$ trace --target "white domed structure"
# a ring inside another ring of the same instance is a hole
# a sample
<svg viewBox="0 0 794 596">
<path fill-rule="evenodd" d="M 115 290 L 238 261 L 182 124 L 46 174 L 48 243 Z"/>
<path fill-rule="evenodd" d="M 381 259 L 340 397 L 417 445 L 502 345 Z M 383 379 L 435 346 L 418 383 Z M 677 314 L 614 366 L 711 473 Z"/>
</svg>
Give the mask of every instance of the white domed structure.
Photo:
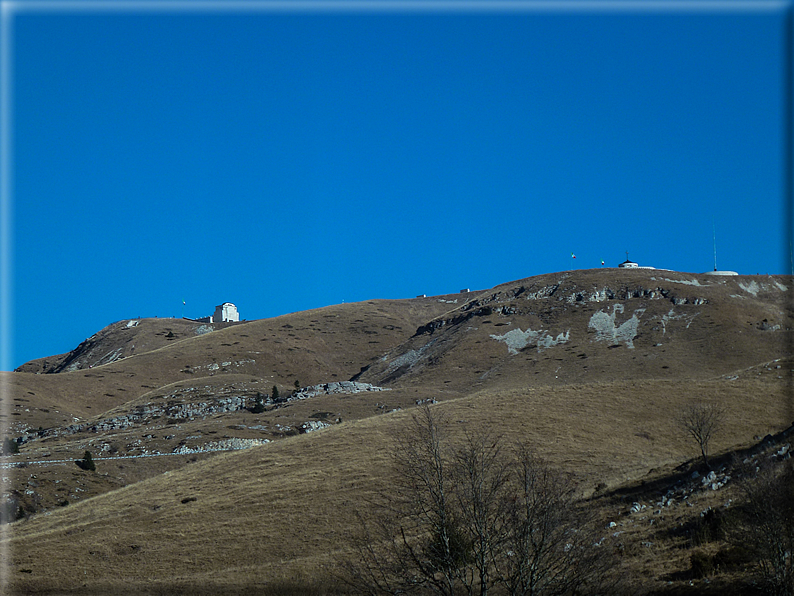
<svg viewBox="0 0 794 596">
<path fill-rule="evenodd" d="M 703 274 L 707 275 L 730 276 L 738 276 L 738 273 L 733 271 L 723 270 L 716 270 L 716 269 L 712 271 L 708 271 Z"/>
</svg>

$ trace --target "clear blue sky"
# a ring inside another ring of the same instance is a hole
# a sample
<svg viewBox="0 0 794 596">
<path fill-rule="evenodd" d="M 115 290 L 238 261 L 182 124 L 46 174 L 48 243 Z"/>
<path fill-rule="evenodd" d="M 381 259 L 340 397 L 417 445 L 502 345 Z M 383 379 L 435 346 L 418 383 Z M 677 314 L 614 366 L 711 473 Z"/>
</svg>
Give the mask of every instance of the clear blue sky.
<svg viewBox="0 0 794 596">
<path fill-rule="evenodd" d="M 221 301 L 235 302 L 243 318 L 256 319 L 343 302 L 452 293 L 464 288 L 479 289 L 540 273 L 619 264 L 626 256 L 644 265 L 699 273 L 714 268 L 712 226 L 717 230 L 718 267 L 744 273 L 790 273 L 790 254 L 785 229 L 783 3 L 698 5 L 654 3 L 655 11 L 597 3 L 569 9 L 522 4 L 496 12 L 450 3 L 435 4 L 435 11 L 370 2 L 357 9 L 310 10 L 217 9 L 145 10 L 140 2 L 130 10 L 92 11 L 20 3 L 3 15 L 11 21 L 12 190 L 10 194 L 11 228 L 12 368 L 34 358 L 66 352 L 104 326 L 129 317 L 207 316 Z"/>
</svg>

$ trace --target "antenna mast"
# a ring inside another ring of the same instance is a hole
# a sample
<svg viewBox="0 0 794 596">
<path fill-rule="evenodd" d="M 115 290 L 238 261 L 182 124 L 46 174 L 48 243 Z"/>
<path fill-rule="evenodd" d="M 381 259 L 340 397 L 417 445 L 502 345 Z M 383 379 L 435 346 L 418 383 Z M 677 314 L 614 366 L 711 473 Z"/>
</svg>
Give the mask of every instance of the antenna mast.
<svg viewBox="0 0 794 596">
<path fill-rule="evenodd" d="M 714 220 L 713 223 L 713 227 L 714 249 L 714 271 L 717 271 L 717 262 L 716 241 L 716 230 Z"/>
</svg>

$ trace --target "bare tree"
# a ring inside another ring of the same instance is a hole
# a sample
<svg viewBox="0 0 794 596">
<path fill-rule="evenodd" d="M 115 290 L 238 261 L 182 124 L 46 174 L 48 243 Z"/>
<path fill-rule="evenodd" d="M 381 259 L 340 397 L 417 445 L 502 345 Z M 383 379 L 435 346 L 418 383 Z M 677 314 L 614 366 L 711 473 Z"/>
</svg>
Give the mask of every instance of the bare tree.
<svg viewBox="0 0 794 596">
<path fill-rule="evenodd" d="M 455 451 L 454 469 L 456 508 L 459 513 L 458 521 L 470 547 L 470 565 L 461 569 L 460 578 L 468 594 L 486 596 L 494 580 L 495 564 L 508 533 L 508 501 L 507 494 L 512 464 L 505 456 L 501 448 L 499 439 L 492 437 L 487 431 L 467 435 L 464 444 Z"/>
<path fill-rule="evenodd" d="M 494 586 L 513 595 L 547 596 L 578 593 L 603 571 L 608 548 L 593 535 L 590 513 L 577 503 L 573 477 L 560 473 L 532 454 L 530 449 L 521 445 L 514 451 L 502 449 L 500 440 L 486 432 L 469 433 L 455 446 L 444 437 L 444 424 L 429 407 L 415 415 L 408 430 L 398 438 L 394 453 L 395 487 L 375 505 L 374 520 L 365 525 L 356 547 L 360 560 L 346 565 L 357 592 L 373 594 L 402 594 L 414 591 L 451 596 L 462 592 L 486 596 Z"/>
<path fill-rule="evenodd" d="M 724 418 L 724 411 L 718 404 L 694 402 L 686 406 L 680 411 L 678 421 L 680 426 L 687 436 L 691 437 L 697 444 L 700 450 L 705 466 L 709 468 L 708 456 L 710 444 L 715 435 L 721 430 Z"/>
<path fill-rule="evenodd" d="M 735 537 L 738 545 L 742 547 L 749 547 L 755 554 L 769 594 L 775 596 L 790 596 L 794 594 L 794 466 L 790 460 L 781 465 L 782 470 L 771 467 L 763 471 L 755 478 L 747 481 L 743 484 L 745 500 L 743 510 L 745 514 L 745 524 Z"/>
<path fill-rule="evenodd" d="M 460 585 L 460 571 L 468 562 L 470 547 L 464 541 L 456 515 L 452 476 L 452 454 L 444 440 L 441 424 L 426 406 L 415 415 L 406 431 L 395 437 L 393 454 L 394 483 L 372 503 L 368 522 L 364 523 L 364 515 L 360 515 L 361 534 L 353 540 L 359 560 L 344 562 L 345 578 L 361 594 L 402 594 L 414 591 L 430 592 L 446 596 L 453 596 Z"/>
<path fill-rule="evenodd" d="M 575 477 L 554 469 L 524 444 L 518 444 L 515 453 L 514 474 L 508 516 L 508 533 L 497 561 L 499 579 L 511 596 L 547 596 L 586 593 L 588 588 L 594 593 L 607 588 L 610 552 L 600 533 L 593 511 L 577 501 Z M 607 593 L 616 593 L 616 583 L 608 584 Z"/>
<path fill-rule="evenodd" d="M 461 569 L 468 563 L 469 549 L 459 525 L 453 491 L 453 473 L 452 456 L 449 446 L 443 439 L 443 429 L 429 407 L 424 407 L 413 418 L 411 426 L 406 434 L 398 438 L 394 456 L 397 474 L 396 503 L 404 514 L 400 534 L 409 559 L 415 567 L 414 575 L 438 594 L 452 596 L 455 592 Z"/>
</svg>

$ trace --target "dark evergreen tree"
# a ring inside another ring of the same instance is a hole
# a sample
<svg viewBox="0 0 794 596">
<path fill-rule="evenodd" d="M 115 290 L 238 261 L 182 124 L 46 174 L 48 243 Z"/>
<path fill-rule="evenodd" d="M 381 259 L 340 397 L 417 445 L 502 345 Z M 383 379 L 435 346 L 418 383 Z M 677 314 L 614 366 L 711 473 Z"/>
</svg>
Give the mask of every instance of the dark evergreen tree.
<svg viewBox="0 0 794 596">
<path fill-rule="evenodd" d="M 2 451 L 3 455 L 10 455 L 19 453 L 19 449 L 17 441 L 13 439 L 6 437 L 3 442 Z"/>
<path fill-rule="evenodd" d="M 95 471 L 96 469 L 95 464 L 91 455 L 90 451 L 86 450 L 83 459 L 75 462 L 81 469 L 89 471 Z"/>
<path fill-rule="evenodd" d="M 255 403 L 251 411 L 251 412 L 256 414 L 261 413 L 265 411 L 264 400 L 263 396 L 261 392 L 257 392 L 255 399 Z"/>
</svg>

